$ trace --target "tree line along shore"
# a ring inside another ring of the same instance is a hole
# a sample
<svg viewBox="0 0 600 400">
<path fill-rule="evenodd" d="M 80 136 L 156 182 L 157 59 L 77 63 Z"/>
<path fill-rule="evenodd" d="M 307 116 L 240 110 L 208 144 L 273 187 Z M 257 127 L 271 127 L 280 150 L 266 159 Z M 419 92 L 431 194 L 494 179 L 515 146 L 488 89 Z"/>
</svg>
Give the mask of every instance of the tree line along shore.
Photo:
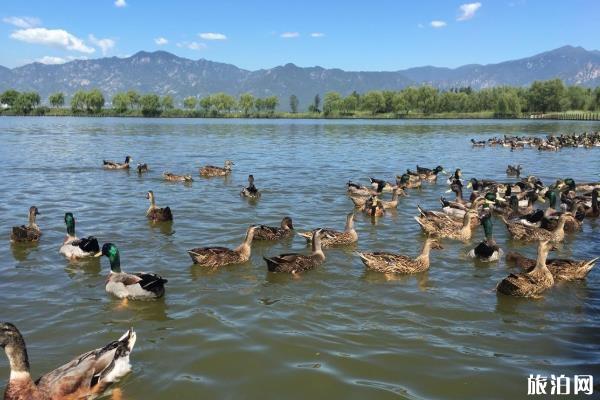
<svg viewBox="0 0 600 400">
<path fill-rule="evenodd" d="M 79 90 L 68 99 L 63 92 L 52 93 L 44 103 L 37 92 L 20 92 L 10 88 L 0 95 L 0 115 L 67 116 L 180 117 L 249 118 L 481 118 L 506 118 L 539 117 L 564 112 L 571 113 L 572 119 L 597 119 L 600 111 L 600 87 L 586 88 L 579 86 L 567 86 L 559 79 L 537 81 L 528 87 L 497 87 L 475 90 L 467 87 L 442 90 L 429 86 L 409 87 L 399 91 L 371 91 L 361 94 L 353 92 L 345 97 L 336 92 L 327 92 L 322 99 L 317 93 L 311 103 L 301 108 L 297 95 L 292 94 L 284 105 L 283 100 L 275 96 L 261 98 L 249 93 L 242 94 L 237 98 L 225 93 L 217 93 L 202 97 L 189 96 L 177 103 L 172 95 L 143 94 L 133 90 L 115 93 L 108 101 L 99 89 Z"/>
</svg>

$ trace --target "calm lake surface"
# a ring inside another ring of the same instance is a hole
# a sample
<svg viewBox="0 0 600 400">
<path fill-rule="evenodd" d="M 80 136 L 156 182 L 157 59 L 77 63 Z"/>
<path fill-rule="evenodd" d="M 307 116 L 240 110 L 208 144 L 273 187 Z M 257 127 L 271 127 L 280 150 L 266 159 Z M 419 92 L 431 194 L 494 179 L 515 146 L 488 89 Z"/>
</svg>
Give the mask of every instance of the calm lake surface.
<svg viewBox="0 0 600 400">
<path fill-rule="evenodd" d="M 507 134 L 542 134 L 599 130 L 599 122 L 477 121 L 338 121 L 63 118 L 4 118 L 0 119 L 0 226 L 7 236 L 0 243 L 0 320 L 16 323 L 27 341 L 33 376 L 38 376 L 82 353 L 119 337 L 130 325 L 136 329 L 139 338 L 131 358 L 133 370 L 119 385 L 123 399 L 303 399 L 312 398 L 361 399 L 370 398 L 443 399 L 526 398 L 528 374 L 594 374 L 600 380 L 600 272 L 597 266 L 585 281 L 557 285 L 540 300 L 521 300 L 496 296 L 494 286 L 514 269 L 501 262 L 479 266 L 464 255 L 484 236 L 480 228 L 469 245 L 445 240 L 445 250 L 433 252 L 430 272 L 404 278 L 366 272 L 354 250 L 398 251 L 411 256 L 419 253 L 424 237 L 414 219 L 417 205 L 439 209 L 439 198 L 447 188 L 444 178 L 402 199 L 398 211 L 379 218 L 374 225 L 369 217 L 357 215 L 358 246 L 326 251 L 327 261 L 318 269 L 296 278 L 268 273 L 262 257 L 292 251 L 309 251 L 301 237 L 271 245 L 255 244 L 250 262 L 212 272 L 193 265 L 185 250 L 199 246 L 238 246 L 249 224 L 279 225 L 282 216 L 290 215 L 298 232 L 320 226 L 343 229 L 345 216 L 354 207 L 344 192 L 349 179 L 367 184 L 369 175 L 390 180 L 409 167 L 442 165 L 449 171 L 461 167 L 465 177 L 504 179 L 507 164 L 523 164 L 524 174 L 537 174 L 546 184 L 561 176 L 581 181 L 600 181 L 600 150 L 566 149 L 556 153 L 496 148 L 472 149 L 468 139 Z M 124 271 L 152 270 L 169 279 L 166 296 L 158 301 L 130 301 L 126 307 L 103 291 L 108 259 L 69 263 L 57 252 L 66 233 L 63 217 L 67 210 L 76 215 L 78 236 L 95 235 L 101 243 L 111 241 L 119 247 Z M 600 256 L 600 221 L 586 221 L 582 232 L 569 236 L 557 256 L 584 259 Z M 37 246 L 11 246 L 7 237 L 11 226 L 26 223 L 29 205 L 38 205 L 43 236 Z M 158 206 L 171 206 L 175 220 L 172 227 L 152 227 L 145 218 L 147 190 L 154 190 Z M 150 173 L 139 177 L 136 172 L 102 170 L 102 159 L 122 160 L 127 154 L 151 167 Z M 231 178 L 200 179 L 197 168 L 204 164 L 221 165 L 226 158 L 236 162 Z M 503 250 L 516 249 L 535 257 L 536 248 L 509 241 L 501 221 L 494 220 L 494 233 Z M 263 197 L 255 204 L 237 195 L 251 172 Z M 162 181 L 161 174 L 165 171 L 193 174 L 195 181 L 189 186 Z M 9 373 L 7 358 L 0 360 L 0 386 L 4 389 Z"/>
</svg>

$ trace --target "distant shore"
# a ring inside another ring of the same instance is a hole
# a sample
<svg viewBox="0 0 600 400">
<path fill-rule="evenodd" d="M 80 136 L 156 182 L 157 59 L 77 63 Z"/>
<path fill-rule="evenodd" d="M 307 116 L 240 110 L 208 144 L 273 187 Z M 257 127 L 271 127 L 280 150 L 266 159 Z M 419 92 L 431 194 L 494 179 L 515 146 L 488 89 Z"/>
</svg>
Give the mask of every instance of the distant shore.
<svg viewBox="0 0 600 400">
<path fill-rule="evenodd" d="M 175 109 L 164 111 L 158 115 L 145 115 L 139 110 L 131 110 L 122 114 L 110 109 L 104 109 L 96 113 L 75 112 L 67 108 L 42 108 L 36 112 L 25 114 L 17 114 L 8 110 L 0 111 L 0 116 L 69 117 L 91 117 L 100 118 L 104 117 L 121 118 L 197 118 L 220 119 L 316 119 L 337 120 L 341 119 L 348 120 L 358 119 L 385 120 L 422 120 L 445 119 L 487 119 L 492 120 L 515 119 L 576 120 L 583 120 L 600 121 L 600 112 L 571 111 L 542 114 L 524 114 L 520 116 L 499 116 L 492 111 L 461 113 L 454 112 L 425 114 L 421 113 L 397 114 L 393 113 L 375 114 L 359 112 L 348 115 L 324 115 L 323 113 L 301 112 L 296 113 L 284 112 L 263 113 L 248 115 L 237 113 L 210 115 L 194 110 Z"/>
</svg>

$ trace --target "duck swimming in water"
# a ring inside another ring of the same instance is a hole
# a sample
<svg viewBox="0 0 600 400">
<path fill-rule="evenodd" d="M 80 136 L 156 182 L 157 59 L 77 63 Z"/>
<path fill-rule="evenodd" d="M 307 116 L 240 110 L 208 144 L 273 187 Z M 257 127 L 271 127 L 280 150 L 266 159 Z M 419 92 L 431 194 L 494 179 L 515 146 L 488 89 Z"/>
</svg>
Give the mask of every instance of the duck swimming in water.
<svg viewBox="0 0 600 400">
<path fill-rule="evenodd" d="M 130 163 L 133 159 L 128 155 L 123 163 L 119 163 L 114 161 L 107 160 L 103 160 L 103 165 L 105 169 L 129 169 L 130 165 Z"/>
<path fill-rule="evenodd" d="M 421 272 L 428 270 L 430 265 L 429 255 L 431 249 L 443 249 L 438 240 L 428 236 L 423 246 L 420 255 L 413 259 L 409 257 L 395 253 L 377 252 L 356 252 L 367 269 L 382 273 L 411 274 Z"/>
<path fill-rule="evenodd" d="M 93 235 L 86 238 L 78 238 L 75 234 L 75 219 L 72 213 L 66 212 L 64 218 L 67 229 L 67 235 L 59 251 L 62 254 L 66 257 L 72 260 L 94 256 L 100 249 L 98 241 Z"/>
<path fill-rule="evenodd" d="M 163 178 L 168 181 L 175 182 L 193 183 L 193 179 L 191 175 L 177 175 L 170 172 L 164 172 L 163 174 Z"/>
<path fill-rule="evenodd" d="M 263 257 L 270 272 L 297 274 L 314 269 L 321 265 L 325 261 L 325 256 L 322 247 L 321 240 L 323 233 L 323 229 L 318 229 L 312 232 L 312 236 L 310 241 L 312 245 L 312 250 L 310 254 L 306 255 L 298 253 L 292 253 L 282 254 L 278 256 L 270 257 Z"/>
<path fill-rule="evenodd" d="M 223 167 L 219 167 L 211 165 L 204 166 L 199 169 L 200 176 L 205 177 L 209 177 L 226 176 L 231 174 L 234 163 L 230 160 L 226 160 Z"/>
<path fill-rule="evenodd" d="M 240 193 L 241 196 L 244 197 L 252 199 L 257 199 L 261 197 L 261 193 L 256 187 L 254 183 L 254 178 L 252 174 L 248 176 L 248 186 L 242 189 Z"/>
<path fill-rule="evenodd" d="M 499 260 L 503 253 L 493 237 L 493 225 L 491 212 L 489 208 L 489 204 L 486 202 L 483 207 L 483 211 L 480 216 L 481 224 L 483 227 L 485 235 L 485 239 L 476 246 L 475 248 L 468 252 L 468 256 L 472 258 L 477 259 L 483 262 L 493 262 Z"/>
<path fill-rule="evenodd" d="M 297 234 L 306 238 L 307 244 L 312 242 L 315 230 L 320 230 L 321 234 L 321 243 L 324 248 L 349 245 L 358 241 L 358 235 L 354 227 L 354 213 L 347 214 L 345 227 L 344 231 L 338 231 L 327 228 L 318 228 L 309 232 L 302 232 Z"/>
<path fill-rule="evenodd" d="M 256 228 L 256 226 L 250 226 L 247 230 L 244 242 L 234 249 L 231 249 L 223 247 L 210 247 L 194 248 L 187 251 L 194 263 L 204 267 L 217 268 L 234 264 L 241 264 L 246 262 L 250 259 L 251 251 L 251 246 Z"/>
<path fill-rule="evenodd" d="M 11 242 L 38 242 L 42 234 L 41 230 L 36 223 L 36 216 L 40 214 L 36 206 L 31 206 L 29 210 L 29 219 L 27 225 L 15 226 L 12 228 L 10 238 Z"/>
<path fill-rule="evenodd" d="M 280 227 L 274 227 L 270 226 L 262 225 L 257 226 L 255 230 L 253 240 L 257 240 L 274 241 L 292 237 L 294 229 L 292 219 L 289 217 L 284 217 L 281 222 Z"/>
<path fill-rule="evenodd" d="M 157 207 L 155 201 L 155 197 L 153 191 L 148 191 L 146 197 L 150 201 L 150 205 L 146 213 L 147 218 L 153 222 L 162 222 L 173 221 L 173 215 L 171 210 L 168 206 L 163 208 Z"/>
<path fill-rule="evenodd" d="M 71 361 L 43 375 L 35 381 L 31 378 L 28 354 L 24 339 L 15 325 L 7 322 L 0 322 L 0 345 L 5 351 L 10 363 L 10 374 L 4 396 L 4 400 L 58 400 L 94 398 L 101 394 L 113 383 L 131 371 L 129 356 L 136 342 L 136 334 L 132 328 L 117 340 L 107 344 L 103 347 L 92 350 L 76 357 Z M 64 338 L 61 347 L 67 342 L 72 338 Z"/>
</svg>

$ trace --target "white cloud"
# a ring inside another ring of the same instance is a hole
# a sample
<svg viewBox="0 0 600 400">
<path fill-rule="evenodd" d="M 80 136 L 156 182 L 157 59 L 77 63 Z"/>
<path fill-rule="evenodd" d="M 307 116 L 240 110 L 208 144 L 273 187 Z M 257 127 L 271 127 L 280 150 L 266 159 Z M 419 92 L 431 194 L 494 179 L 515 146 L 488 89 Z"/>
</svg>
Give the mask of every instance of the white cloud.
<svg viewBox="0 0 600 400">
<path fill-rule="evenodd" d="M 21 17 L 12 16 L 10 17 L 5 17 L 1 20 L 8 24 L 10 24 L 22 29 L 32 28 L 40 25 L 41 23 L 40 19 L 35 17 L 29 17 L 25 16 Z"/>
<path fill-rule="evenodd" d="M 168 44 L 168 40 L 166 38 L 162 37 L 157 37 L 159 38 L 155 38 L 154 41 L 156 45 L 160 45 L 159 46 Z"/>
<path fill-rule="evenodd" d="M 430 26 L 434 28 L 441 28 L 446 26 L 447 25 L 445 21 L 438 20 L 434 20 L 430 22 Z"/>
<path fill-rule="evenodd" d="M 43 57 L 35 60 L 38 62 L 45 64 L 62 64 L 70 61 L 77 60 L 84 60 L 88 58 L 86 57 L 80 57 L 68 56 L 65 58 L 53 56 L 45 56 Z"/>
<path fill-rule="evenodd" d="M 128 6 L 125 0 L 115 0 L 114 4 L 115 6 L 120 8 Z"/>
<path fill-rule="evenodd" d="M 204 33 L 202 33 L 198 34 L 199 37 L 206 40 L 225 40 L 227 39 L 226 35 L 222 34 L 223 33 L 206 32 Z"/>
<path fill-rule="evenodd" d="M 459 8 L 461 15 L 456 19 L 459 21 L 463 21 L 468 20 L 474 17 L 476 12 L 482 5 L 479 1 L 475 3 L 470 3 L 462 4 Z"/>
<path fill-rule="evenodd" d="M 281 38 L 296 38 L 300 36 L 301 35 L 297 32 L 285 32 L 280 35 Z"/>
<path fill-rule="evenodd" d="M 320 38 L 325 36 L 325 34 L 321 32 L 314 32 L 310 34 L 311 37 L 316 38 Z"/>
<path fill-rule="evenodd" d="M 201 50 L 207 48 L 206 44 L 193 41 L 191 42 L 184 41 L 186 42 L 180 42 L 175 45 L 178 47 L 183 48 L 187 48 L 193 50 Z"/>
<path fill-rule="evenodd" d="M 47 45 L 90 54 L 95 52 L 95 49 L 86 45 L 83 41 L 70 33 L 62 29 L 31 28 L 27 29 L 21 29 L 14 32 L 9 36 L 13 39 L 29 43 Z"/>
<path fill-rule="evenodd" d="M 103 39 L 100 39 L 96 38 L 93 34 L 89 34 L 89 41 L 93 44 L 101 49 L 103 55 L 106 55 L 108 51 L 114 47 L 116 42 L 112 39 L 107 38 Z"/>
</svg>

